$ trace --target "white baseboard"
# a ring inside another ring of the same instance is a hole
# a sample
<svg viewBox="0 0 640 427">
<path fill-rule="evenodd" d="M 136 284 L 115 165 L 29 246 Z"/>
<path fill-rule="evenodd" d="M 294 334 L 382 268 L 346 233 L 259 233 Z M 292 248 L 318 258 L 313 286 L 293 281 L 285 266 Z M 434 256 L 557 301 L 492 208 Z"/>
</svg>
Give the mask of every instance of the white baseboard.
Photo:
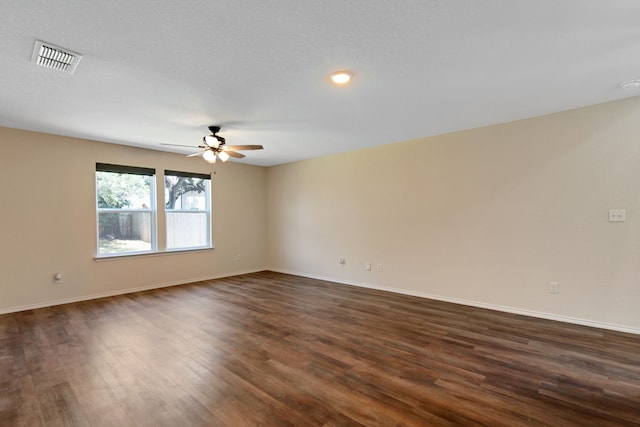
<svg viewBox="0 0 640 427">
<path fill-rule="evenodd" d="M 315 275 L 299 272 L 270 268 L 267 270 L 281 273 L 294 275 L 342 284 L 384 291 L 418 297 L 469 306 L 510 313 L 556 321 L 586 326 L 640 335 L 640 329 L 623 325 L 619 325 L 560 315 L 517 308 L 486 303 L 419 292 L 410 291 L 397 288 L 378 286 L 365 283 Z"/>
<path fill-rule="evenodd" d="M 168 282 L 138 287 L 87 295 L 57 300 L 48 301 L 20 306 L 4 308 L 0 308 L 0 315 L 5 314 L 54 306 L 96 299 L 138 292 L 156 289 L 187 284 L 197 282 L 253 273 L 266 270 L 264 268 L 226 273 L 197 278 L 193 278 L 177 281 Z"/>
<path fill-rule="evenodd" d="M 464 305 L 533 317 L 562 322 L 640 335 L 640 329 L 623 325 L 619 325 L 560 315 L 474 301 L 388 287 L 372 285 L 367 283 L 358 282 L 288 270 L 270 268 L 267 270 L 271 271 L 353 286 L 390 292 L 423 298 Z M 0 309 L 0 315 L 29 310 L 96 299 L 174 286 L 203 281 L 259 272 L 266 270 L 264 268 L 226 273 L 144 286 L 62 299 Z"/>
</svg>

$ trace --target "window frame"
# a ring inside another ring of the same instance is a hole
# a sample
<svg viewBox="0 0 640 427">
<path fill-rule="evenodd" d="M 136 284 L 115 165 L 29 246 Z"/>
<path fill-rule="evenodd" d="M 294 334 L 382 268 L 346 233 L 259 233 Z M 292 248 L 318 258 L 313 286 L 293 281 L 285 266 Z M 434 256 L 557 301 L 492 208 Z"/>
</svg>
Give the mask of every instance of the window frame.
<svg viewBox="0 0 640 427">
<path fill-rule="evenodd" d="M 155 168 L 150 168 L 129 166 L 103 163 L 96 163 L 96 168 L 94 177 L 95 191 L 96 225 L 96 258 L 108 258 L 157 253 L 158 249 L 157 216 L 156 172 Z M 104 253 L 100 253 L 100 214 L 107 213 L 149 213 L 150 219 L 150 250 L 120 252 Z M 147 208 L 99 208 L 97 177 L 98 172 L 116 173 L 120 174 L 139 175 L 149 177 L 150 184 L 149 193 L 150 206 Z"/>
<path fill-rule="evenodd" d="M 212 205 L 211 174 L 178 171 L 165 169 L 162 180 L 163 184 L 163 195 L 165 199 L 162 205 L 164 210 L 164 233 L 165 251 L 170 252 L 191 251 L 209 249 L 213 249 L 212 222 L 212 213 L 211 215 Z M 166 207 L 167 202 L 166 197 L 167 187 L 167 183 L 166 179 L 168 176 L 177 177 L 202 179 L 206 180 L 205 195 L 205 209 L 185 209 L 181 207 L 179 210 L 174 208 L 170 209 Z M 196 246 L 191 246 L 169 247 L 169 237 L 170 233 L 169 228 L 170 224 L 168 217 L 171 213 L 184 214 L 205 214 L 206 234 L 206 241 L 204 245 Z"/>
</svg>

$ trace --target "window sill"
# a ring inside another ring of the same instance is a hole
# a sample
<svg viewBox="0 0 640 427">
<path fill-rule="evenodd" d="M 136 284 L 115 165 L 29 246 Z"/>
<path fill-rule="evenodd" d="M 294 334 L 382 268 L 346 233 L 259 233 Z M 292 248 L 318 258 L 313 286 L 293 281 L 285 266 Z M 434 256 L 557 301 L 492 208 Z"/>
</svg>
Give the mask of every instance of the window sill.
<svg viewBox="0 0 640 427">
<path fill-rule="evenodd" d="M 206 248 L 182 249 L 169 250 L 154 252 L 135 253 L 119 254 L 113 254 L 94 256 L 93 260 L 97 262 L 110 261 L 121 259 L 142 258 L 184 254 L 200 252 L 205 252 L 212 251 L 216 248 L 212 247 Z"/>
</svg>

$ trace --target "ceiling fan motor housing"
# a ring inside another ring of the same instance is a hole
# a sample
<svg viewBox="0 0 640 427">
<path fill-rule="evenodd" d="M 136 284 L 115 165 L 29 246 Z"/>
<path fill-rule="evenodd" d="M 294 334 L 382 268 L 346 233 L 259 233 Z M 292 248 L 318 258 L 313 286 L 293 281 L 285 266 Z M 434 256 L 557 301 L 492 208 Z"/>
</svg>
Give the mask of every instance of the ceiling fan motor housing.
<svg viewBox="0 0 640 427">
<path fill-rule="evenodd" d="M 220 152 L 222 147 L 225 143 L 226 142 L 225 138 L 222 137 L 216 134 L 221 130 L 220 126 L 213 125 L 208 127 L 212 134 L 209 136 L 217 139 L 219 143 L 218 147 L 211 147 L 216 151 Z M 206 139 L 203 139 L 205 142 L 206 144 Z"/>
</svg>

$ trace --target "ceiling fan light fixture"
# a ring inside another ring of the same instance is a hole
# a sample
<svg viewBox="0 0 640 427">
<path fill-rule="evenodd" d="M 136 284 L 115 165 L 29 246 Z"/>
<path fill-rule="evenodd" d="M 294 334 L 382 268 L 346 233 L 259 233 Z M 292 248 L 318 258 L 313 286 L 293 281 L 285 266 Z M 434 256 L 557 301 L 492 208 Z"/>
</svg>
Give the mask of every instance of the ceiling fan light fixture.
<svg viewBox="0 0 640 427">
<path fill-rule="evenodd" d="M 344 85 L 348 84 L 351 80 L 354 74 L 349 71 L 344 70 L 342 71 L 338 71 L 331 74 L 330 78 L 333 83 L 337 85 Z"/>
<path fill-rule="evenodd" d="M 203 158 L 208 162 L 213 164 L 216 160 L 216 154 L 211 150 L 206 150 L 203 154 Z"/>
<path fill-rule="evenodd" d="M 220 143 L 218 139 L 213 135 L 208 135 L 204 137 L 203 136 L 203 140 L 206 145 L 213 148 L 218 148 Z"/>
<path fill-rule="evenodd" d="M 202 145 L 193 146 L 189 145 L 164 143 L 159 144 L 164 145 L 182 147 L 186 147 L 194 149 L 200 149 L 200 151 L 187 155 L 187 157 L 201 157 L 209 163 L 214 164 L 218 158 L 223 162 L 228 161 L 231 156 L 239 160 L 247 156 L 237 151 L 248 150 L 261 150 L 265 147 L 256 144 L 246 145 L 235 145 L 227 146 L 225 138 L 216 134 L 220 130 L 220 126 L 209 126 L 209 130 L 213 133 L 202 138 Z"/>
<path fill-rule="evenodd" d="M 228 154 L 223 151 L 219 153 L 218 156 L 223 162 L 225 162 L 231 157 Z"/>
</svg>

